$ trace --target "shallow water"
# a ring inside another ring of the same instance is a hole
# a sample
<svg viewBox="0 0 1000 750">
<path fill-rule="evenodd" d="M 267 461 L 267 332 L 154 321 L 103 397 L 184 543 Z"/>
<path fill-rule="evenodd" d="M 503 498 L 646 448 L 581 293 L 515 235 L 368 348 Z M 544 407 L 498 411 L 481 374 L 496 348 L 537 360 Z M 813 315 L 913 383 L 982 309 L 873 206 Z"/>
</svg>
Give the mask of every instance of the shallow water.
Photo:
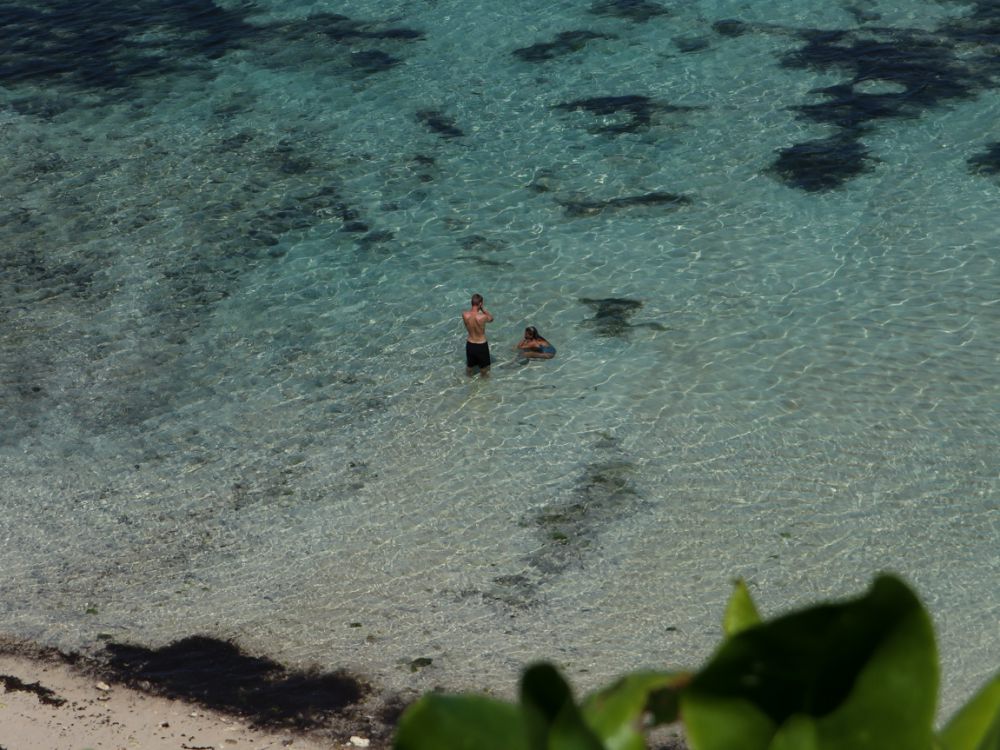
<svg viewBox="0 0 1000 750">
<path fill-rule="evenodd" d="M 995 669 L 1000 641 L 997 444 L 1000 283 L 995 250 L 1000 203 L 995 40 L 983 31 L 997 11 L 987 4 L 649 4 L 311 3 L 141 4 L 132 18 L 114 4 L 4 4 L 13 31 L 32 42 L 6 54 L 0 102 L 4 189 L 0 329 L 0 562 L 6 574 L 0 629 L 67 648 L 92 648 L 103 638 L 157 645 L 197 632 L 226 638 L 289 663 L 355 668 L 390 688 L 508 688 L 530 658 L 555 657 L 582 689 L 636 666 L 694 666 L 711 651 L 732 577 L 744 576 L 768 614 L 821 597 L 856 594 L 882 569 L 911 580 L 932 611 L 942 644 L 945 708 L 954 707 Z M 495 365 L 490 380 L 464 378 L 459 313 L 474 291 L 486 295 Z M 560 349 L 551 362 L 517 363 L 511 346 L 531 323 Z"/>
</svg>

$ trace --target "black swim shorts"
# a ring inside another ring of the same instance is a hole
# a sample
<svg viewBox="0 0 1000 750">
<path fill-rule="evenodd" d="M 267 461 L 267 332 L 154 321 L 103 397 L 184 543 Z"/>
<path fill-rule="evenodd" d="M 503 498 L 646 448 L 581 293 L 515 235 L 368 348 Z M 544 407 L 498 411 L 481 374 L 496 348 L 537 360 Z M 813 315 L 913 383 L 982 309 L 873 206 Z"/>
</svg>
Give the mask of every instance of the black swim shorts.
<svg viewBox="0 0 1000 750">
<path fill-rule="evenodd" d="M 487 342 L 479 343 L 474 343 L 466 341 L 466 348 L 467 366 L 470 368 L 474 367 L 487 368 L 491 365 L 489 346 Z"/>
</svg>

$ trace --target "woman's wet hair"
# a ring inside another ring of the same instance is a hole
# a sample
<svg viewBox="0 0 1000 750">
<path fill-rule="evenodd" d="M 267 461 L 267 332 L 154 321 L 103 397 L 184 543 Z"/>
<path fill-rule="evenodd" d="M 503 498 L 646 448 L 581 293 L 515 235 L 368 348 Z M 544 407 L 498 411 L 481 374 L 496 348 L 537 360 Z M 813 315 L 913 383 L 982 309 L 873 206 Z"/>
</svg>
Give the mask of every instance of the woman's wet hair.
<svg viewBox="0 0 1000 750">
<path fill-rule="evenodd" d="M 525 330 L 526 334 L 527 334 L 532 338 L 536 339 L 541 338 L 537 330 L 534 326 L 528 326 Z"/>
</svg>

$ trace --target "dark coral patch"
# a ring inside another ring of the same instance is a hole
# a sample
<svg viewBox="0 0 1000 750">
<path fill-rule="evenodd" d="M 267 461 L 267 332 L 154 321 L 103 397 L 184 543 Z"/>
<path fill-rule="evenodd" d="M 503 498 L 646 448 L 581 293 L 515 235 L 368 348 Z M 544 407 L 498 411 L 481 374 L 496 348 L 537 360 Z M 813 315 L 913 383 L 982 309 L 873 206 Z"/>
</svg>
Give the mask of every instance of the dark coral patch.
<svg viewBox="0 0 1000 750">
<path fill-rule="evenodd" d="M 611 134 L 634 132 L 649 127 L 651 122 L 653 109 L 652 102 L 648 97 L 635 95 L 625 95 L 574 100 L 570 102 L 557 105 L 556 109 L 567 111 L 584 110 L 595 116 L 604 117 L 615 115 L 624 115 L 624 120 L 592 128 L 592 132 Z"/>
<path fill-rule="evenodd" d="M 407 167 L 412 175 L 420 182 L 425 183 L 432 182 L 439 174 L 436 161 L 433 157 L 426 156 L 421 154 L 416 154 L 407 161 Z"/>
<path fill-rule="evenodd" d="M 988 60 L 996 64 L 996 54 L 989 55 L 989 48 L 1000 44 L 1000 5 L 994 0 L 976 0 L 970 4 L 972 9 L 966 16 L 951 19 L 942 29 L 952 40 L 967 44 L 985 45 L 987 49 Z"/>
<path fill-rule="evenodd" d="M 266 42 L 277 42 L 282 48 L 289 42 L 302 42 L 325 48 L 332 42 L 349 44 L 360 40 L 413 41 L 423 38 L 423 32 L 401 28 L 384 28 L 331 13 L 317 13 L 305 19 L 266 23 L 250 22 L 257 9 L 250 3 L 224 8 L 209 0 L 177 0 L 167 3 L 140 0 L 129 4 L 106 0 L 79 3 L 73 0 L 40 0 L 29 5 L 5 4 L 0 10 L 0 81 L 9 86 L 29 81 L 67 85 L 89 91 L 118 92 L 145 78 L 190 70 L 200 65 L 207 75 L 212 69 L 201 64 L 237 50 L 253 49 L 259 54 Z M 351 58 L 352 65 L 366 72 L 390 68 L 394 58 L 381 52 L 377 57 L 363 51 Z M 155 34 L 155 43 L 143 38 L 146 33 Z"/>
<path fill-rule="evenodd" d="M 859 5 L 844 6 L 844 10 L 851 14 L 858 24 L 876 22 L 881 19 L 881 14 L 867 9 Z"/>
<path fill-rule="evenodd" d="M 771 168 L 772 172 L 789 185 L 810 192 L 817 192 L 831 190 L 839 187 L 849 180 L 869 171 L 871 158 L 865 146 L 858 140 L 846 135 L 842 135 L 797 144 L 782 150 Z"/>
<path fill-rule="evenodd" d="M 670 114 L 692 111 L 691 107 L 677 106 L 657 101 L 642 95 L 622 95 L 580 99 L 556 105 L 555 109 L 568 112 L 583 111 L 600 118 L 616 118 L 614 122 L 600 124 L 590 128 L 590 133 L 614 135 L 638 132 L 646 129 L 651 126 L 655 114 L 660 113 Z"/>
<path fill-rule="evenodd" d="M 330 218 L 338 218 L 346 225 L 359 220 L 359 212 L 345 203 L 334 186 L 326 185 L 308 194 L 285 198 L 282 202 L 267 206 L 256 213 L 252 224 L 254 232 L 260 233 L 261 237 L 271 236 L 278 237 L 291 232 L 302 232 Z"/>
<path fill-rule="evenodd" d="M 669 10 L 664 6 L 650 0 L 596 0 L 592 5 L 590 11 L 593 15 L 618 17 L 637 23 L 644 23 L 656 17 L 669 15 Z"/>
<path fill-rule="evenodd" d="M 625 335 L 631 326 L 630 320 L 643 305 L 642 301 L 623 298 L 605 298 L 601 299 L 581 298 L 580 302 L 591 307 L 595 312 L 594 317 L 587 322 L 597 330 L 598 335 L 605 337 L 615 337 Z"/>
<path fill-rule="evenodd" d="M 969 159 L 968 163 L 970 171 L 975 174 L 988 175 L 995 175 L 1000 174 L 1000 142 L 995 142 L 990 144 L 986 152 L 973 157 Z"/>
<path fill-rule="evenodd" d="M 345 672 L 292 671 L 269 659 L 249 656 L 233 644 L 204 636 L 192 636 L 157 649 L 109 642 L 105 647 L 108 660 L 106 671 L 108 678 L 131 685 L 152 686 L 152 691 L 172 698 L 193 701 L 212 709 L 246 717 L 258 725 L 285 726 L 304 728 L 320 726 L 326 718 L 343 713 L 364 698 L 370 688 Z"/>
<path fill-rule="evenodd" d="M 481 265 L 493 268 L 513 268 L 514 264 L 504 261 L 496 261 L 483 256 L 461 255 L 456 257 L 456 259 L 473 261 Z"/>
<path fill-rule="evenodd" d="M 399 28 L 382 29 L 373 24 L 355 20 L 343 15 L 330 13 L 319 13 L 301 21 L 279 22 L 266 27 L 280 29 L 287 38 L 300 39 L 321 35 L 330 41 L 342 43 L 360 40 L 413 41 L 424 39 L 424 33 L 413 29 Z"/>
<path fill-rule="evenodd" d="M 559 202 L 565 210 L 567 216 L 576 218 L 594 216 L 607 211 L 616 211 L 638 207 L 675 208 L 692 203 L 689 197 L 682 195 L 663 192 L 652 192 L 646 194 L 616 198 L 602 201 L 582 200 L 564 200 Z"/>
<path fill-rule="evenodd" d="M 540 511 L 524 519 L 523 524 L 540 532 L 540 543 L 518 572 L 496 576 L 490 591 L 467 590 L 462 596 L 480 596 L 486 601 L 523 609 L 537 604 L 540 592 L 548 579 L 562 574 L 574 565 L 580 563 L 599 546 L 601 531 L 610 524 L 641 511 L 643 501 L 633 482 L 637 475 L 636 465 L 618 452 L 616 439 L 607 436 L 596 447 L 605 454 L 588 463 L 569 496 L 549 503 Z M 604 452 L 614 450 L 611 456 Z"/>
<path fill-rule="evenodd" d="M 855 176 L 868 171 L 870 159 L 860 140 L 875 127 L 892 120 L 919 116 L 930 109 L 971 98 L 995 86 L 1000 67 L 997 49 L 1000 45 L 1000 4 L 992 0 L 977 0 L 963 17 L 949 19 L 935 31 L 867 26 L 853 29 L 801 30 L 769 24 L 750 24 L 729 18 L 712 24 L 717 35 L 733 37 L 752 32 L 784 35 L 801 40 L 801 46 L 781 57 L 782 66 L 843 74 L 843 82 L 811 92 L 824 100 L 794 107 L 802 119 L 839 128 L 839 132 L 829 138 L 796 145 L 782 151 L 769 172 L 792 185 L 810 191 L 833 190 Z M 861 25 L 879 20 L 879 16 L 856 3 L 843 6 Z M 977 163 L 970 162 L 970 168 L 978 171 Z"/>
<path fill-rule="evenodd" d="M 313 169 L 314 165 L 310 159 L 296 154 L 292 146 L 284 141 L 276 146 L 263 151 L 263 155 L 266 165 L 282 175 L 302 175 Z"/>
<path fill-rule="evenodd" d="M 635 503 L 637 494 L 631 481 L 636 467 L 631 462 L 623 460 L 611 460 L 589 465 L 577 488 L 576 497 L 568 502 L 547 506 L 535 521 L 544 531 L 548 545 L 532 557 L 531 566 L 546 574 L 560 573 L 570 562 L 593 544 L 592 538 L 600 527 L 621 516 L 626 506 Z"/>
<path fill-rule="evenodd" d="M 352 68 L 367 74 L 381 72 L 388 70 L 399 64 L 402 60 L 380 50 L 363 50 L 354 52 L 350 56 L 350 64 Z"/>
<path fill-rule="evenodd" d="M 828 97 L 824 102 L 794 107 L 803 117 L 812 121 L 830 124 L 850 130 L 859 130 L 875 120 L 904 116 L 905 98 L 897 93 L 878 94 L 857 92 L 853 86 L 848 84 L 842 84 L 815 90 L 811 92 Z"/>
<path fill-rule="evenodd" d="M 217 150 L 221 152 L 228 152 L 237 151 L 253 141 L 255 136 L 252 132 L 245 131 L 223 138 L 220 142 Z"/>
<path fill-rule="evenodd" d="M 357 240 L 357 246 L 363 250 L 367 250 L 377 245 L 383 244 L 394 239 L 395 235 L 391 230 L 379 230 L 370 232 Z"/>
<path fill-rule="evenodd" d="M 969 98 L 987 81 L 982 74 L 958 61 L 947 45 L 904 31 L 861 36 L 844 31 L 805 32 L 806 43 L 802 48 L 785 56 L 781 63 L 786 67 L 846 71 L 851 77 L 850 81 L 813 92 L 825 96 L 826 101 L 795 107 L 805 120 L 837 126 L 842 132 L 829 138 L 797 144 L 780 152 L 770 171 L 790 185 L 812 192 L 834 189 L 870 169 L 870 158 L 860 139 L 874 123 L 893 118 L 913 117 L 946 101 Z M 888 90 L 874 93 L 868 90 L 873 84 Z"/>
<path fill-rule="evenodd" d="M 510 262 L 487 257 L 484 253 L 498 254 L 508 249 L 508 243 L 501 239 L 493 239 L 482 235 L 474 234 L 461 238 L 460 243 L 462 248 L 471 254 L 455 256 L 459 259 L 471 260 L 485 266 L 497 268 L 507 268 L 513 266 Z"/>
<path fill-rule="evenodd" d="M 716 21 L 712 25 L 712 29 L 718 34 L 725 37 L 735 38 L 747 33 L 750 27 L 744 22 L 733 19 L 724 19 Z"/>
<path fill-rule="evenodd" d="M 102 256 L 92 257 L 83 256 L 72 261 L 57 261 L 48 258 L 36 244 L 17 242 L 0 254 L 0 279 L 15 293 L 31 290 L 41 299 L 65 295 L 71 297 L 83 299 L 94 294 L 95 278 L 102 263 L 108 260 Z M 32 209 L 20 208 L 6 214 L 0 214 L 0 226 L 4 226 L 10 237 L 22 234 L 31 237 L 41 223 Z"/>
<path fill-rule="evenodd" d="M 783 67 L 847 71 L 851 77 L 850 86 L 863 82 L 880 82 L 894 85 L 901 90 L 898 94 L 882 95 L 873 110 L 875 117 L 893 116 L 885 112 L 893 109 L 896 116 L 909 116 L 947 101 L 970 98 L 978 88 L 990 84 L 987 77 L 958 60 L 948 45 L 904 31 L 872 36 L 861 36 L 843 31 L 828 32 L 807 32 L 805 46 L 785 56 L 782 61 Z M 846 86 L 838 86 L 828 109 L 842 111 L 851 104 Z M 837 120 L 839 115 L 825 114 L 822 105 L 809 109 L 809 118 L 826 122 Z M 867 98 L 854 95 L 858 109 L 858 116 L 852 118 L 852 126 L 863 123 Z"/>
<path fill-rule="evenodd" d="M 691 53 L 705 50 L 709 48 L 710 44 L 709 40 L 703 37 L 674 37 L 673 42 L 679 51 L 683 53 Z"/>
<path fill-rule="evenodd" d="M 549 504 L 535 517 L 534 524 L 543 532 L 545 544 L 529 558 L 530 569 L 543 576 L 559 575 L 598 544 L 601 530 L 612 523 L 637 512 L 641 508 L 642 500 L 634 485 L 636 465 L 622 456 L 607 455 L 587 465 L 575 488 L 572 496 L 563 501 Z M 515 591 L 522 594 L 531 592 L 532 588 L 519 581 Z"/>
<path fill-rule="evenodd" d="M 520 48 L 513 51 L 513 55 L 527 62 L 541 62 L 582 50 L 588 42 L 597 39 L 609 39 L 614 37 L 604 34 L 583 30 L 560 32 L 552 42 L 537 43 L 528 47 Z"/>
<path fill-rule="evenodd" d="M 63 99 L 41 96 L 29 96 L 15 99 L 9 102 L 14 111 L 21 115 L 31 116 L 46 120 L 51 119 L 68 111 L 75 106 L 74 102 L 68 99 Z"/>
<path fill-rule="evenodd" d="M 222 51 L 242 46 L 255 32 L 240 13 L 223 10 L 212 3 L 190 0 L 167 4 L 143 3 L 127 6 L 107 0 L 81 4 L 63 0 L 38 3 L 31 8 L 7 5 L 0 13 L 0 79 L 9 84 L 30 80 L 63 80 L 91 89 L 117 89 L 138 77 L 176 70 L 181 61 L 193 55 L 205 58 L 217 57 Z M 144 44 L 135 37 L 144 28 L 167 30 L 155 46 Z"/>
<path fill-rule="evenodd" d="M 494 239 L 478 234 L 474 234 L 461 238 L 460 243 L 465 251 L 494 253 L 504 251 L 508 249 L 508 243 L 502 239 Z"/>
<path fill-rule="evenodd" d="M 464 136 L 465 134 L 456 124 L 453 118 L 437 110 L 427 110 L 419 110 L 415 115 L 418 122 L 422 124 L 429 130 L 446 139 L 451 139 Z"/>
<path fill-rule="evenodd" d="M 849 180 L 870 170 L 871 159 L 861 140 L 875 125 L 894 119 L 915 117 L 929 109 L 954 101 L 971 98 L 980 90 L 991 85 L 988 73 L 981 65 L 959 58 L 947 38 L 919 31 L 880 29 L 810 31 L 798 32 L 805 45 L 783 57 L 781 63 L 785 67 L 846 73 L 847 81 L 812 92 L 825 97 L 823 101 L 794 107 L 802 119 L 839 128 L 840 132 L 828 138 L 797 144 L 781 151 L 769 172 L 792 186 L 812 192 L 836 189 Z"/>
</svg>

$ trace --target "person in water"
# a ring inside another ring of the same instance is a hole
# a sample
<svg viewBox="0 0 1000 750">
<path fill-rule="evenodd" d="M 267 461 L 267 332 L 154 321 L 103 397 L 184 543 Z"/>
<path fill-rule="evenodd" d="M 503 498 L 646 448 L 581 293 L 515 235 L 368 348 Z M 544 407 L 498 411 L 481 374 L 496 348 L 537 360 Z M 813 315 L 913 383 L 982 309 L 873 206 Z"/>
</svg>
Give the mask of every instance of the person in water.
<svg viewBox="0 0 1000 750">
<path fill-rule="evenodd" d="M 525 329 L 523 340 L 517 344 L 517 349 L 521 351 L 522 355 L 527 358 L 533 358 L 550 359 L 554 357 L 556 353 L 555 347 L 548 341 L 539 334 L 537 328 L 533 326 L 530 326 Z"/>
<path fill-rule="evenodd" d="M 483 297 L 478 293 L 472 295 L 470 309 L 462 313 L 463 322 L 467 330 L 466 353 L 467 365 L 466 374 L 471 377 L 478 366 L 481 377 L 488 377 L 491 364 L 489 346 L 486 338 L 485 329 L 486 324 L 494 320 L 493 316 L 485 310 Z"/>
</svg>

